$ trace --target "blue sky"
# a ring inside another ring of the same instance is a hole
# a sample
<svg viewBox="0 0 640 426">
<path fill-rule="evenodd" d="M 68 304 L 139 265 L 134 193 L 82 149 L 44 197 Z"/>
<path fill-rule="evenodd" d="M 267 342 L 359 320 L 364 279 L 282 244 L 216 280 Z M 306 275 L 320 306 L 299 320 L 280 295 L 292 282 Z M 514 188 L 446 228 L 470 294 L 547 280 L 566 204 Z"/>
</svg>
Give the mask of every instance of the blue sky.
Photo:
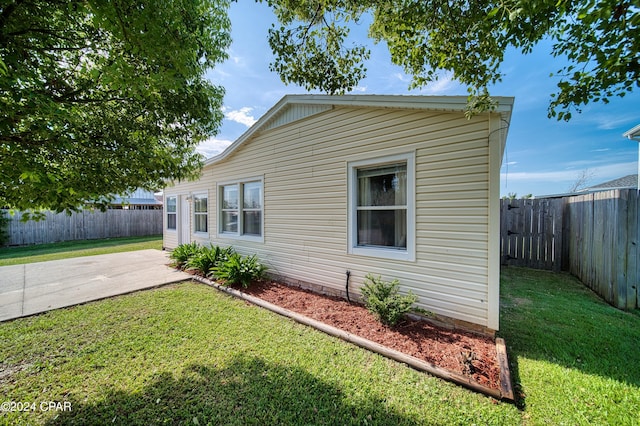
<svg viewBox="0 0 640 426">
<path fill-rule="evenodd" d="M 575 114 L 569 123 L 547 118 L 547 108 L 558 79 L 549 75 L 562 68 L 563 60 L 550 55 L 550 43 L 541 43 L 531 54 L 523 55 L 515 50 L 506 52 L 502 70 L 505 75 L 502 82 L 491 88 L 491 95 L 516 97 L 501 174 L 501 193 L 505 195 L 509 193 L 541 195 L 565 193 L 583 172 L 590 176 L 589 183 L 594 184 L 636 173 L 638 169 L 638 143 L 621 137 L 623 133 L 640 123 L 640 90 L 623 98 L 614 98 L 610 104 L 591 104 L 583 108 L 582 114 Z M 224 107 L 225 119 L 218 135 L 200 146 L 198 150 L 207 157 L 217 154 L 242 134 L 262 115 L 286 94 L 307 93 L 303 88 L 282 83 L 279 76 L 269 70 L 272 54 L 267 42 L 267 32 L 275 18 L 266 4 L 250 2 L 233 2 L 230 10 L 233 43 L 229 52 L 229 59 L 209 72 L 208 77 L 215 83 L 226 88 Z M 392 65 L 385 45 L 372 45 L 372 55 L 367 65 L 368 75 L 352 93 L 377 94 L 467 95 L 466 88 L 457 83 L 444 73 L 439 81 L 419 90 L 408 90 L 410 79 L 400 68 Z M 368 25 L 364 24 L 352 31 L 356 38 L 366 36 Z"/>
</svg>

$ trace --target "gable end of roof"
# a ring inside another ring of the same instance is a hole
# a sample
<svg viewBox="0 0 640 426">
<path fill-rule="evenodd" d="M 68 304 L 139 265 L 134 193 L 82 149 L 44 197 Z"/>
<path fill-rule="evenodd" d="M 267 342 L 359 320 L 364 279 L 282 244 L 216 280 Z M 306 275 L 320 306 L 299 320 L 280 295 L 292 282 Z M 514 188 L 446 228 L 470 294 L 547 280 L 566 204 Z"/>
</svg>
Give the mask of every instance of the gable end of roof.
<svg viewBox="0 0 640 426">
<path fill-rule="evenodd" d="M 434 111 L 465 112 L 467 107 L 468 98 L 464 96 L 425 96 L 403 95 L 328 95 L 307 94 L 303 95 L 286 95 L 260 118 L 257 122 L 221 153 L 206 160 L 205 166 L 224 160 L 242 144 L 260 131 L 270 129 L 326 111 L 338 106 L 367 107 L 401 109 L 414 109 Z M 514 101 L 514 97 L 493 97 L 498 106 L 490 113 L 498 113 L 509 124 Z M 502 145 L 506 137 L 506 129 L 501 136 L 503 140 Z"/>
</svg>

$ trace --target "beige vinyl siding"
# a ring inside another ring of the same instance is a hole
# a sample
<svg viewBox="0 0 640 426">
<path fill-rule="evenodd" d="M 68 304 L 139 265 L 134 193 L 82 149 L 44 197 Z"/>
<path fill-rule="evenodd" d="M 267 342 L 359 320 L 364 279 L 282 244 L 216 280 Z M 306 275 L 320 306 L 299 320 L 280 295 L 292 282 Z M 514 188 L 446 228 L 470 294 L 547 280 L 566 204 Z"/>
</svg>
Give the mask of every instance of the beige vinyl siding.
<svg viewBox="0 0 640 426">
<path fill-rule="evenodd" d="M 207 181 L 206 176 L 204 172 L 200 180 L 191 182 L 182 182 L 164 189 L 164 196 L 177 196 L 177 225 L 176 230 L 168 230 L 166 227 L 166 213 L 165 215 L 163 229 L 163 246 L 168 249 L 172 249 L 178 247 L 181 229 L 186 219 L 191 241 L 195 241 L 201 244 L 208 244 L 215 233 L 215 228 L 211 228 L 215 225 L 215 218 L 212 218 L 212 210 L 215 206 L 215 190 Z M 192 202 L 189 202 L 189 217 L 185 218 L 182 214 L 181 204 L 185 196 L 190 196 L 194 194 L 207 194 L 208 198 L 208 234 L 193 232 L 193 211 Z"/>
<path fill-rule="evenodd" d="M 269 129 L 281 126 L 281 125 L 293 122 L 324 111 L 330 110 L 333 107 L 329 105 L 306 105 L 294 104 L 285 109 L 273 118 L 265 125 L 265 129 Z"/>
<path fill-rule="evenodd" d="M 467 120 L 462 113 L 339 106 L 281 126 L 259 131 L 224 159 L 206 166 L 200 184 L 182 184 L 167 190 L 167 194 L 190 192 L 202 187 L 215 188 L 217 183 L 264 176 L 264 243 L 227 239 L 218 234 L 216 221 L 218 196 L 212 189 L 209 200 L 210 239 L 213 244 L 230 245 L 245 254 L 257 253 L 274 273 L 298 280 L 344 291 L 347 270 L 351 271 L 351 290 L 357 292 L 367 273 L 382 275 L 384 279 L 399 278 L 402 291 L 411 290 L 419 296 L 419 306 L 434 313 L 486 326 L 488 322 L 488 270 L 489 120 L 487 114 Z M 385 260 L 347 253 L 348 219 L 347 162 L 353 161 L 414 152 L 416 161 L 416 261 Z"/>
</svg>

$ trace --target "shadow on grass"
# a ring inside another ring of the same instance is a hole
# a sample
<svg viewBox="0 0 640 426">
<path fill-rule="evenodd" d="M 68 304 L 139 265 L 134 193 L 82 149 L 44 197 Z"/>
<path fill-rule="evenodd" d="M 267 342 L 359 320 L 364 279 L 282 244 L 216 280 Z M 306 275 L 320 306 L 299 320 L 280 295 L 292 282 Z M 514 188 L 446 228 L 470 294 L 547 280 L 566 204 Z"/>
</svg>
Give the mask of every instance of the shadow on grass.
<svg viewBox="0 0 640 426">
<path fill-rule="evenodd" d="M 238 424 L 414 424 L 412 420 L 389 411 L 384 401 L 369 395 L 363 395 L 357 401 L 348 401 L 339 388 L 324 382 L 304 371 L 283 365 L 269 364 L 257 357 L 238 357 L 229 365 L 219 368 L 214 365 L 193 365 L 174 375 L 167 372 L 161 373 L 140 391 L 128 392 L 113 390 L 97 403 L 87 403 L 70 398 L 72 411 L 64 412 L 47 423 L 51 425 L 80 424 L 124 424 L 128 425 L 171 424 Z"/>
<path fill-rule="evenodd" d="M 0 247 L 0 259 L 7 260 L 21 257 L 34 256 L 39 256 L 89 250 L 93 249 L 97 250 L 109 248 L 122 245 L 141 244 L 149 242 L 160 241 L 163 235 L 151 235 L 153 236 L 131 237 L 123 237 L 99 239 L 65 241 L 54 243 L 35 244 L 23 246 L 18 246 Z"/>
<path fill-rule="evenodd" d="M 568 274 L 534 270 L 523 268 L 507 267 L 502 269 L 501 290 L 501 334 L 505 339 L 509 348 L 510 362 L 515 363 L 517 356 L 546 361 L 589 374 L 610 378 L 640 388 L 640 369 L 629 367 L 640 365 L 640 353 L 637 349 L 640 338 L 640 310 L 625 312 L 612 307 L 603 301 L 574 277 Z M 515 364 L 515 376 L 519 372 Z"/>
</svg>

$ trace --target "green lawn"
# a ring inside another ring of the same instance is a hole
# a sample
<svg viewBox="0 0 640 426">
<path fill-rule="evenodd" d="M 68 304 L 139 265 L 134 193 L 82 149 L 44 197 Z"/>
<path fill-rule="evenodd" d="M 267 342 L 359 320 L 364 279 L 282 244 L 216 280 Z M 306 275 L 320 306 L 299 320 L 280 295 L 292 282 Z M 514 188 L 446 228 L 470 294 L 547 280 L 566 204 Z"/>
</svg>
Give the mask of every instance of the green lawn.
<svg viewBox="0 0 640 426">
<path fill-rule="evenodd" d="M 634 424 L 640 405 L 640 355 L 637 350 L 640 339 L 640 313 L 622 313 L 601 302 L 570 276 L 508 267 L 503 272 L 502 336 L 506 338 L 520 399 L 517 406 L 502 403 L 422 373 L 230 297 L 204 285 L 187 283 L 146 291 L 0 324 L 0 401 L 35 402 L 36 411 L 0 414 L 0 423 L 13 424 L 243 424 L 381 424 L 503 424 Z M 41 411 L 40 402 L 70 402 L 72 411 Z"/>
<path fill-rule="evenodd" d="M 521 404 L 524 418 L 535 424 L 587 424 L 638 425 L 640 420 L 640 310 L 625 313 L 609 306 L 576 279 L 568 275 L 518 268 L 507 268 L 502 271 L 501 334 L 506 339 L 511 360 L 515 366 L 517 383 L 524 396 Z"/>
<path fill-rule="evenodd" d="M 39 262 L 69 258 L 138 250 L 151 249 L 162 249 L 162 235 L 158 236 L 134 237 L 92 240 L 73 241 L 17 247 L 6 247 L 0 248 L 0 266 Z"/>
</svg>

